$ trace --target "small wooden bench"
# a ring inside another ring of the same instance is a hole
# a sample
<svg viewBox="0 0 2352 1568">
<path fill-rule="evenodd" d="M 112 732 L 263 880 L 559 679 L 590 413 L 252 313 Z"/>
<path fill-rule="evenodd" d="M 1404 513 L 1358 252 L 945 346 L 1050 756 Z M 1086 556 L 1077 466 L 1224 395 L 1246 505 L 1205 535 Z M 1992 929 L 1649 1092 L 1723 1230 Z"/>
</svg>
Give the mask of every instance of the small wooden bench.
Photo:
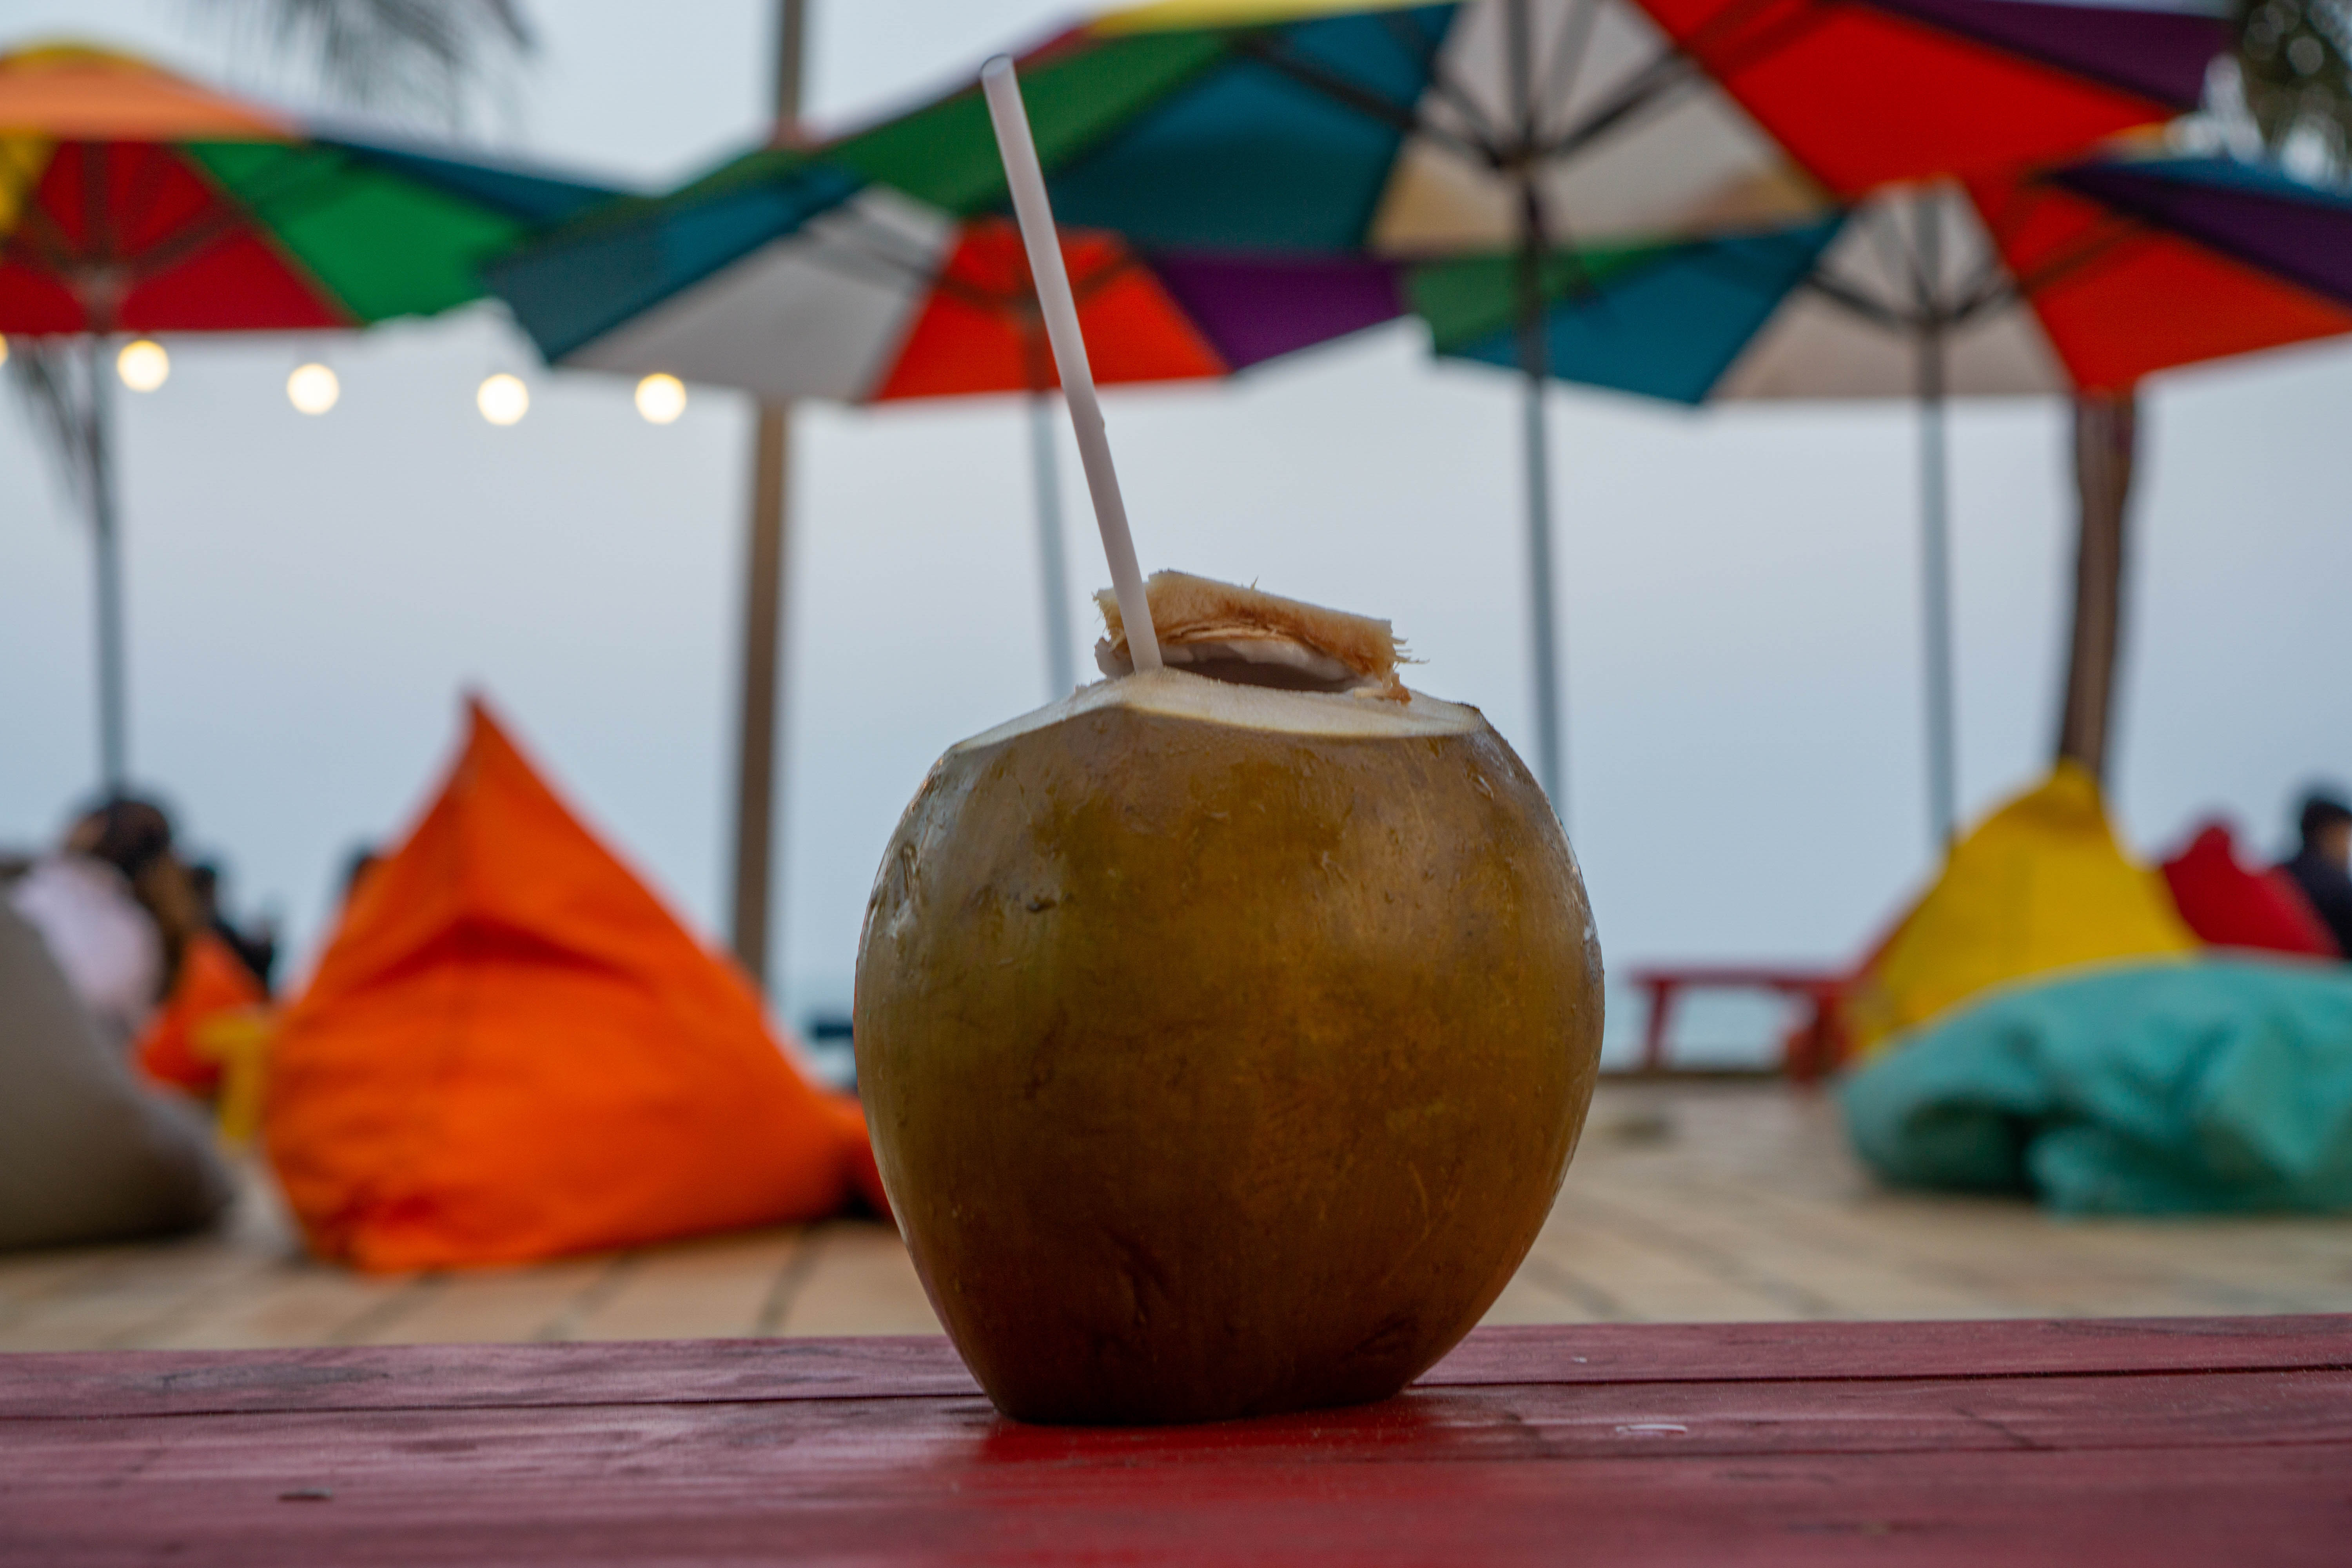
<svg viewBox="0 0 2352 1568">
<path fill-rule="evenodd" d="M 1647 1075 L 1667 1072 L 1670 1032 L 1676 1004 L 1684 992 L 1696 990 L 1762 991 L 1804 1003 L 1805 1014 L 1783 1039 L 1783 1071 L 1795 1083 L 1811 1083 L 1827 1076 L 1844 1061 L 1847 1047 L 1839 1009 L 1854 975 L 1811 968 L 1722 964 L 1717 965 L 1648 966 L 1633 971 L 1630 982 L 1644 993 L 1649 1003 L 1643 1037 L 1641 1070 Z"/>
<path fill-rule="evenodd" d="M 941 1338 L 0 1355 L 0 1560 L 28 1564 L 708 1563 L 965 1562 L 1663 1564 L 2336 1564 L 2352 1550 L 2352 1317 L 1610 1326 L 1481 1330 L 1405 1395 L 1373 1406 L 1190 1428 L 1084 1430 L 1017 1426 L 996 1416 Z"/>
</svg>

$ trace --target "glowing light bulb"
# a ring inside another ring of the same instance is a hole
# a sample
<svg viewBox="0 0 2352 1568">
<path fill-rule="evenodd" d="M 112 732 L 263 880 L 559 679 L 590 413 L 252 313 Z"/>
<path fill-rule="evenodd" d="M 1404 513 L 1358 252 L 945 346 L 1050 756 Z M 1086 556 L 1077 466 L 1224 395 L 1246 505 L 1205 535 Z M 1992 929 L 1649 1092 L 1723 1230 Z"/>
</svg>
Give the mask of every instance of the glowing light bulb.
<svg viewBox="0 0 2352 1568">
<path fill-rule="evenodd" d="M 645 377 L 637 384 L 635 394 L 635 407 L 645 420 L 656 425 L 667 425 L 677 419 L 686 409 L 688 399 L 686 388 L 677 376 L 657 373 Z"/>
<path fill-rule="evenodd" d="M 520 420 L 528 411 L 530 399 L 528 387 L 518 376 L 499 372 L 485 379 L 478 389 L 477 405 L 483 417 L 495 426 L 512 426 Z"/>
<path fill-rule="evenodd" d="M 124 385 L 135 392 L 151 393 L 163 385 L 170 374 L 170 358 L 162 345 L 151 340 L 140 339 L 128 343 L 120 351 L 117 360 L 118 374 Z"/>
<path fill-rule="evenodd" d="M 5 365 L 8 357 L 8 343 L 5 334 L 0 334 L 0 365 Z"/>
<path fill-rule="evenodd" d="M 298 367 L 289 374 L 286 388 L 289 400 L 296 410 L 309 416 L 323 415 L 336 405 L 340 396 L 340 380 L 331 368 L 317 363 L 308 363 Z"/>
</svg>

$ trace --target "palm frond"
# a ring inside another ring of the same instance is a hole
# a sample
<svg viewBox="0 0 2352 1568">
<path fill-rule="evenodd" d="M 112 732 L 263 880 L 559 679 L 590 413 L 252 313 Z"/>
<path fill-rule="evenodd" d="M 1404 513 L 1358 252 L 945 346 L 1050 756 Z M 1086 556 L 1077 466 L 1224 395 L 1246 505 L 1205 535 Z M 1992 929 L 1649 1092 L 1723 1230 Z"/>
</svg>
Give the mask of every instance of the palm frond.
<svg viewBox="0 0 2352 1568">
<path fill-rule="evenodd" d="M 2242 0 L 2236 20 L 2235 68 L 2242 107 L 2269 152 L 2337 178 L 2352 169 L 2352 0 Z"/>
<path fill-rule="evenodd" d="M 276 53 L 297 59 L 316 72 L 322 90 L 356 108 L 425 114 L 454 124 L 463 121 L 471 93 L 488 76 L 531 55 L 537 42 L 520 0 L 194 0 L 199 7 L 242 37 L 255 36 Z"/>
<path fill-rule="evenodd" d="M 89 478 L 88 460 L 91 430 L 79 340 L 10 337 L 7 345 L 5 378 L 76 506 L 87 504 Z"/>
</svg>

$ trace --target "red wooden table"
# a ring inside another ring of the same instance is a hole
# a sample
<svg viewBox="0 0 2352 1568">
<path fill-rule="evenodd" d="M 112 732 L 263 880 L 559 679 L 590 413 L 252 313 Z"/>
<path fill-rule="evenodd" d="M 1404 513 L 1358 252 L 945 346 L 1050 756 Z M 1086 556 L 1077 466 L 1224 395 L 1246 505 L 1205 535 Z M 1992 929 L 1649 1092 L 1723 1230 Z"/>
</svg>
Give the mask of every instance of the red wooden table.
<svg viewBox="0 0 2352 1568">
<path fill-rule="evenodd" d="M 1013 1426 L 995 1417 L 941 1340 L 754 1342 L 0 1356 L 0 1561 L 8 1563 L 736 1563 L 841 1561 L 1693 1563 L 2242 1564 L 2352 1563 L 2352 1317 L 2112 1321 L 1596 1327 L 1482 1331 L 1407 1395 L 1358 1410 L 1195 1428 L 1087 1431 Z"/>
</svg>

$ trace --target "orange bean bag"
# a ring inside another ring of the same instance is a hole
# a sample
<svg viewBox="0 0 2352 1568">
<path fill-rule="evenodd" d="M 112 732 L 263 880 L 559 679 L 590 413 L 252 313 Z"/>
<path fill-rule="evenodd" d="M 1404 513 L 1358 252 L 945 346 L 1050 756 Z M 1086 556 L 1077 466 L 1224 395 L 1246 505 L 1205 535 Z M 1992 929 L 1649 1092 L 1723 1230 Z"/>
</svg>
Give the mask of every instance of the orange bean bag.
<svg viewBox="0 0 2352 1568">
<path fill-rule="evenodd" d="M 711 953 L 565 808 L 478 700 L 462 755 L 413 835 L 358 888 L 306 994 L 288 1012 L 275 1042 L 263 1125 L 268 1152 L 310 1245 L 318 1255 L 380 1271 L 503 1263 L 644 1244 L 700 1232 L 823 1218 L 860 1194 L 880 1208 L 881 1188 L 856 1101 L 812 1088 L 778 1047 L 752 986 L 730 964 Z"/>
<path fill-rule="evenodd" d="M 2334 939 L 2297 886 L 2279 872 L 2250 868 L 2240 861 L 2231 832 L 2219 821 L 2205 824 L 2181 851 L 2161 866 L 2162 875 L 2184 921 L 2207 945 L 2333 958 L 2341 957 Z"/>
<path fill-rule="evenodd" d="M 217 1057 L 200 1049 L 197 1037 L 212 1019 L 267 1005 L 268 996 L 257 979 L 220 936 L 205 931 L 189 941 L 171 992 L 133 1047 L 140 1070 L 151 1080 L 207 1098 L 218 1089 L 224 1066 Z"/>
</svg>

